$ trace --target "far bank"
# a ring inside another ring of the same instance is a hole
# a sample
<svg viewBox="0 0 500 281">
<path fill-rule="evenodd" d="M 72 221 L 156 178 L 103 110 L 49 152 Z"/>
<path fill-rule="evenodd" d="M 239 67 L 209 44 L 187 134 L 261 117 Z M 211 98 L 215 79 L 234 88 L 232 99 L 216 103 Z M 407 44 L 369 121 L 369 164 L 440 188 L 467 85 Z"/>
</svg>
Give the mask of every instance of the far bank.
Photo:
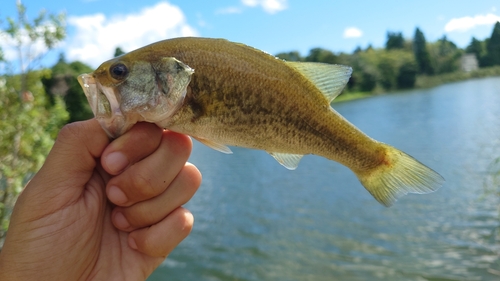
<svg viewBox="0 0 500 281">
<path fill-rule="evenodd" d="M 492 67 L 486 67 L 476 70 L 468 72 L 459 71 L 451 73 L 430 76 L 424 75 L 419 75 L 416 80 L 414 88 L 408 90 L 427 88 L 435 87 L 443 84 L 467 80 L 470 79 L 488 77 L 496 76 L 500 76 L 500 66 L 494 66 Z M 333 101 L 334 103 L 343 102 L 365 98 L 379 95 L 388 94 L 394 92 L 400 92 L 405 91 L 400 89 L 392 91 L 381 91 L 380 89 L 376 89 L 371 92 L 358 92 L 360 91 L 352 92 L 347 91 L 343 93 Z"/>
</svg>

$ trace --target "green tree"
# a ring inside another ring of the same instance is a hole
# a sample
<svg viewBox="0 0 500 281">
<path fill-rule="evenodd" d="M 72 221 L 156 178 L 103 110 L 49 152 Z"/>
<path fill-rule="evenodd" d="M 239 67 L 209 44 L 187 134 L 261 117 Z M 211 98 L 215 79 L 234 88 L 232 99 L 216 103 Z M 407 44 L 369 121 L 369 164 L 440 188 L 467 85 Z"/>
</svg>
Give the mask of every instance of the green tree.
<svg viewBox="0 0 500 281">
<path fill-rule="evenodd" d="M 117 47 L 115 50 L 114 57 L 117 57 L 125 54 L 125 51 L 122 50 L 121 47 Z"/>
<path fill-rule="evenodd" d="M 500 22 L 497 22 L 494 26 L 491 37 L 489 39 L 486 46 L 487 52 L 487 61 L 489 65 L 500 65 Z"/>
<path fill-rule="evenodd" d="M 276 57 L 277 57 L 286 61 L 303 61 L 303 59 L 299 52 L 297 51 L 293 51 L 285 53 L 285 52 L 277 54 Z"/>
<path fill-rule="evenodd" d="M 353 60 L 351 64 L 354 70 L 353 75 L 356 84 L 354 88 L 362 91 L 377 92 L 383 90 L 408 89 L 414 86 L 416 79 L 416 64 L 412 52 L 402 49 L 384 50 L 386 49 L 374 49 L 369 51 L 356 54 L 352 56 Z"/>
<path fill-rule="evenodd" d="M 351 59 L 346 64 L 353 66 L 352 81 L 352 86 L 349 86 L 354 90 L 365 92 L 370 92 L 374 91 L 380 78 L 380 73 L 376 66 L 377 64 L 377 56 L 372 48 L 366 51 L 360 51 L 351 56 Z"/>
<path fill-rule="evenodd" d="M 41 59 L 45 55 L 46 51 L 34 52 L 34 45 L 41 43 L 48 49 L 51 49 L 65 37 L 65 14 L 49 14 L 43 9 L 39 14 L 31 23 L 26 16 L 26 8 L 19 0 L 17 3 L 17 19 L 7 17 L 7 27 L 3 30 L 2 34 L 14 42 L 14 46 L 18 54 L 19 66 L 21 74 L 21 93 L 25 92 L 27 88 L 27 83 L 28 77 L 33 69 L 37 67 Z"/>
<path fill-rule="evenodd" d="M 370 92 L 374 90 L 377 84 L 378 78 L 377 79 L 378 73 L 372 68 L 366 68 L 362 70 L 362 72 L 358 75 L 353 76 L 357 78 L 358 78 L 359 82 L 358 81 L 359 86 L 359 90 L 360 90 L 364 92 Z"/>
<path fill-rule="evenodd" d="M 336 55 L 332 52 L 328 50 L 320 48 L 314 48 L 310 50 L 309 54 L 305 57 L 305 61 L 312 62 L 317 62 L 333 64 L 339 63 Z"/>
<path fill-rule="evenodd" d="M 377 67 L 380 73 L 379 82 L 383 88 L 387 90 L 391 90 L 396 88 L 396 81 L 398 69 L 397 60 L 387 52 L 386 52 L 380 54 L 384 54 L 384 58 L 379 59 L 377 63 Z"/>
<path fill-rule="evenodd" d="M 476 39 L 475 37 L 472 37 L 471 43 L 466 47 L 465 52 L 475 54 L 480 66 L 485 66 L 483 65 L 485 54 L 486 56 L 486 50 L 484 42 Z"/>
<path fill-rule="evenodd" d="M 417 73 L 417 66 L 415 62 L 411 61 L 412 62 L 405 63 L 401 65 L 398 71 L 398 75 L 396 79 L 397 83 L 397 88 L 402 89 L 410 89 L 414 87 L 415 85 Z"/>
<path fill-rule="evenodd" d="M 47 70 L 33 70 L 44 53 L 31 53 L 30 47 L 41 42 L 49 50 L 64 38 L 64 15 L 48 15 L 43 10 L 33 22 L 28 21 L 25 14 L 26 9 L 19 1 L 17 6 L 18 12 L 18 19 L 7 18 L 7 27 L 3 27 L 0 31 L 0 37 L 8 38 L 7 42 L 12 42 L 13 46 L 18 52 L 17 62 L 20 74 L 1 74 L 0 79 L 0 245 L 7 230 L 10 214 L 18 194 L 26 182 L 39 168 L 43 162 L 59 129 L 65 122 L 67 118 L 67 113 L 64 108 L 64 104 L 61 99 L 56 99 L 52 106 L 40 83 L 40 79 L 49 75 Z M 3 62 L 3 64 L 14 64 L 14 62 Z"/>
<path fill-rule="evenodd" d="M 401 32 L 389 32 L 387 33 L 386 50 L 398 49 L 402 49 L 404 48 L 404 44 L 405 42 L 403 36 Z"/>
<path fill-rule="evenodd" d="M 50 77 L 42 79 L 45 91 L 50 95 L 52 101 L 58 96 L 63 98 L 66 105 L 66 108 L 69 114 L 69 122 L 85 120 L 92 118 L 93 114 L 85 95 L 77 80 L 77 76 L 84 73 L 88 73 L 92 71 L 91 67 L 78 61 L 67 64 L 63 56 L 61 56 L 58 62 L 50 69 L 51 73 Z"/>
<path fill-rule="evenodd" d="M 415 59 L 417 63 L 419 73 L 424 74 L 430 75 L 434 74 L 434 68 L 432 64 L 425 37 L 422 31 L 418 27 L 416 29 L 413 41 L 413 48 Z"/>
<path fill-rule="evenodd" d="M 432 44 L 428 44 L 428 48 L 430 53 L 431 59 L 434 63 L 434 69 L 436 74 L 448 73 L 460 70 L 460 59 L 463 55 L 463 51 L 458 48 L 454 43 L 448 40 L 446 36 L 444 36 L 436 42 Z"/>
</svg>

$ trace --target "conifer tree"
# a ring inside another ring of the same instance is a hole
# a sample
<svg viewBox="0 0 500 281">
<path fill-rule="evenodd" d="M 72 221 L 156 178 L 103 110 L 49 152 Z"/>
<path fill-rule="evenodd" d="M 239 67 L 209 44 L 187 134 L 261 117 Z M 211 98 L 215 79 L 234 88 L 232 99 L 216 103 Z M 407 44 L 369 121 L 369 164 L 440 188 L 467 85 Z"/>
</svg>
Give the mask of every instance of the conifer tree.
<svg viewBox="0 0 500 281">
<path fill-rule="evenodd" d="M 404 40 L 403 36 L 401 32 L 388 32 L 387 35 L 386 50 L 397 49 L 403 49 L 404 47 Z"/>
<path fill-rule="evenodd" d="M 489 65 L 500 65 L 500 22 L 497 22 L 494 27 L 490 39 L 487 43 L 486 47 L 487 51 L 487 60 Z"/>
<path fill-rule="evenodd" d="M 427 48 L 426 41 L 425 37 L 422 31 L 418 27 L 416 29 L 413 41 L 413 49 L 418 68 L 419 73 L 424 74 L 430 75 L 434 74 L 434 69 L 431 60 L 429 52 Z"/>
</svg>

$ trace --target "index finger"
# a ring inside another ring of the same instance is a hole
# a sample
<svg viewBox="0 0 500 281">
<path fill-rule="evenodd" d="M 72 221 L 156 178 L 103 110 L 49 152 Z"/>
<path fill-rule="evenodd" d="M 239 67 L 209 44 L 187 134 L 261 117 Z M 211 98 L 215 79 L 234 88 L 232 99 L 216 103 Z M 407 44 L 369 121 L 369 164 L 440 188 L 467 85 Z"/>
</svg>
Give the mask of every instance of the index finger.
<svg viewBox="0 0 500 281">
<path fill-rule="evenodd" d="M 128 132 L 111 142 L 104 151 L 101 158 L 101 163 L 106 172 L 112 175 L 118 175 L 127 168 L 151 154 L 158 148 L 162 137 L 162 129 L 151 123 L 142 123 L 144 122 L 135 124 Z"/>
</svg>

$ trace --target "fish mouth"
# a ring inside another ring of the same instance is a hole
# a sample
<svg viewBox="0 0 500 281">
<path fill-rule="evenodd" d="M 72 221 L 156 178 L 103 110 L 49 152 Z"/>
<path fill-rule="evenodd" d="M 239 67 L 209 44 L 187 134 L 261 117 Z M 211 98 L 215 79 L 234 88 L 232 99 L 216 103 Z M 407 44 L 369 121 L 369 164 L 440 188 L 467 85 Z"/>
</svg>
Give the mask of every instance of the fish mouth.
<svg viewBox="0 0 500 281">
<path fill-rule="evenodd" d="M 109 137 L 115 139 L 124 133 L 133 126 L 134 123 L 128 122 L 126 115 L 124 115 L 120 107 L 120 105 L 112 88 L 103 86 L 94 78 L 92 74 L 83 74 L 78 76 L 78 80 L 84 92 L 95 117 L 98 121 Z"/>
<path fill-rule="evenodd" d="M 82 74 L 78 76 L 78 80 L 83 90 L 95 117 L 110 138 L 116 138 L 128 131 L 135 123 L 143 121 L 147 122 L 154 123 L 163 128 L 163 123 L 170 118 L 182 107 L 188 88 L 194 70 L 188 66 L 174 58 L 169 57 L 162 60 L 161 68 L 154 73 L 156 80 L 156 84 L 146 84 L 139 89 L 133 85 L 132 86 L 126 81 L 118 85 L 110 86 L 104 85 L 100 82 L 99 75 L 95 72 L 87 74 Z M 151 65 L 147 67 L 151 70 Z M 142 70 L 139 66 L 139 72 Z"/>
</svg>

